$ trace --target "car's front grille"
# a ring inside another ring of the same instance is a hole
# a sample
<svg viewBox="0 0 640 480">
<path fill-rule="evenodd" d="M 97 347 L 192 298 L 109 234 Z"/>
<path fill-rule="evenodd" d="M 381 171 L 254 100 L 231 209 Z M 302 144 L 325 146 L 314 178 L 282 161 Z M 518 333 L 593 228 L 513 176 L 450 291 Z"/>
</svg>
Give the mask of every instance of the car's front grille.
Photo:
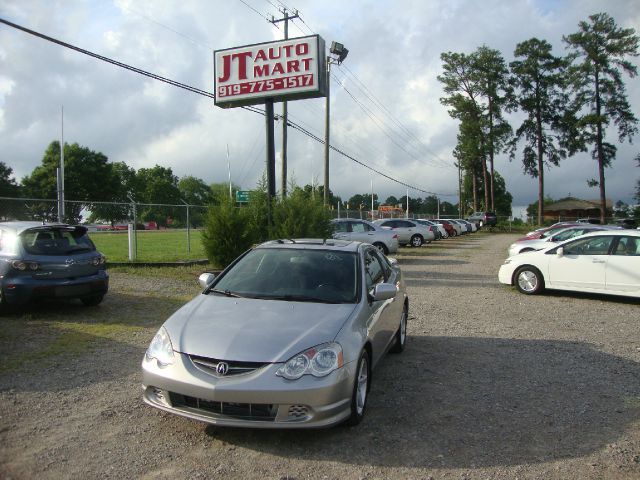
<svg viewBox="0 0 640 480">
<path fill-rule="evenodd" d="M 194 365 L 201 370 L 216 377 L 225 377 L 250 373 L 267 365 L 269 363 L 255 362 L 247 362 L 229 361 L 196 356 L 190 355 L 189 357 Z"/>
<path fill-rule="evenodd" d="M 176 408 L 187 408 L 200 410 L 226 417 L 245 420 L 266 421 L 273 421 L 276 417 L 278 406 L 271 404 L 256 404 L 244 403 L 222 402 L 206 400 L 170 392 L 169 395 L 172 406 Z"/>
</svg>

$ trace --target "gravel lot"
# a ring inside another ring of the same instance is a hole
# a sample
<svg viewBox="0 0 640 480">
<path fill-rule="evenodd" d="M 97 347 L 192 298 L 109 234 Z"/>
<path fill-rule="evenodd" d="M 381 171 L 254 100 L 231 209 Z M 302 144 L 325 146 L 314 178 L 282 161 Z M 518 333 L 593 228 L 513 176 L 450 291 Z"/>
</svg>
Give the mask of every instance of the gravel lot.
<svg viewBox="0 0 640 480">
<path fill-rule="evenodd" d="M 403 355 L 389 355 L 375 372 L 367 417 L 359 427 L 312 431 L 259 431 L 216 428 L 160 412 L 141 403 L 139 364 L 149 341 L 167 316 L 198 291 L 194 275 L 182 272 L 177 278 L 112 272 L 112 290 L 101 306 L 87 309 L 78 303 L 49 304 L 0 318 L 0 478 L 156 478 L 321 479 L 560 478 L 565 479 L 640 478 L 640 301 L 613 297 L 552 293 L 530 298 L 497 283 L 497 270 L 514 235 L 478 235 L 438 242 L 418 249 L 404 249 L 397 255 L 405 273 L 411 301 L 408 345 Z"/>
</svg>

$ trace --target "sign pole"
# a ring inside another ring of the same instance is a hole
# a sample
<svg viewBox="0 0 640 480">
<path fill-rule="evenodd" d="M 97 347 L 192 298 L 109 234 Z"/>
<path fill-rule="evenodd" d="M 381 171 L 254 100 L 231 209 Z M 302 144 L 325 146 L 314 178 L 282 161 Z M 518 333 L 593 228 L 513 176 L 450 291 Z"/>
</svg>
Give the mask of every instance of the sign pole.
<svg viewBox="0 0 640 480">
<path fill-rule="evenodd" d="M 271 204 L 276 194 L 275 183 L 275 143 L 274 120 L 274 102 L 272 98 L 266 98 L 265 103 L 266 141 L 266 155 L 268 198 L 268 222 L 271 227 L 272 223 Z"/>
</svg>

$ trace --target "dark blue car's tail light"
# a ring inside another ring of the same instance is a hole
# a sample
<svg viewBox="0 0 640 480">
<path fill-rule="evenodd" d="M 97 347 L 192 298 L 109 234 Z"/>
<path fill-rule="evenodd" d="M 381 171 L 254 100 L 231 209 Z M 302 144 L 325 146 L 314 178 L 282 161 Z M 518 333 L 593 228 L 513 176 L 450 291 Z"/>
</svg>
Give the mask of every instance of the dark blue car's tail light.
<svg viewBox="0 0 640 480">
<path fill-rule="evenodd" d="M 24 271 L 28 270 L 35 271 L 39 269 L 40 267 L 38 263 L 36 262 L 28 262 L 20 260 L 15 260 L 11 262 L 11 266 L 15 269 L 20 271 Z"/>
</svg>

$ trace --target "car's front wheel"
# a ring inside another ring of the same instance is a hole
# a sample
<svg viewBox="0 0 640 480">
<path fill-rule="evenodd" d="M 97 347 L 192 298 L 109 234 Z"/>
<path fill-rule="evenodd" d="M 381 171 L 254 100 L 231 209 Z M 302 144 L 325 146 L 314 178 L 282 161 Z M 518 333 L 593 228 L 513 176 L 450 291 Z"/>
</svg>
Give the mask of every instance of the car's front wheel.
<svg viewBox="0 0 640 480">
<path fill-rule="evenodd" d="M 373 244 L 379 251 L 386 255 L 390 252 L 389 251 L 387 247 L 384 243 L 380 242 L 377 242 Z"/>
<path fill-rule="evenodd" d="M 540 293 L 544 288 L 544 279 L 539 270 L 531 266 L 523 266 L 516 271 L 515 278 L 515 287 L 522 293 L 531 295 Z"/>
<path fill-rule="evenodd" d="M 399 326 L 396 332 L 395 336 L 394 345 L 388 350 L 392 353 L 401 353 L 405 349 L 407 328 L 408 310 L 406 303 L 405 303 L 401 317 Z"/>
<path fill-rule="evenodd" d="M 412 247 L 418 247 L 422 246 L 423 242 L 423 238 L 419 235 L 413 235 L 411 238 L 410 242 Z"/>
<path fill-rule="evenodd" d="M 363 349 L 359 357 L 353 389 L 351 404 L 351 414 L 346 423 L 351 426 L 358 425 L 364 417 L 370 386 L 370 363 L 368 350 Z"/>
</svg>

